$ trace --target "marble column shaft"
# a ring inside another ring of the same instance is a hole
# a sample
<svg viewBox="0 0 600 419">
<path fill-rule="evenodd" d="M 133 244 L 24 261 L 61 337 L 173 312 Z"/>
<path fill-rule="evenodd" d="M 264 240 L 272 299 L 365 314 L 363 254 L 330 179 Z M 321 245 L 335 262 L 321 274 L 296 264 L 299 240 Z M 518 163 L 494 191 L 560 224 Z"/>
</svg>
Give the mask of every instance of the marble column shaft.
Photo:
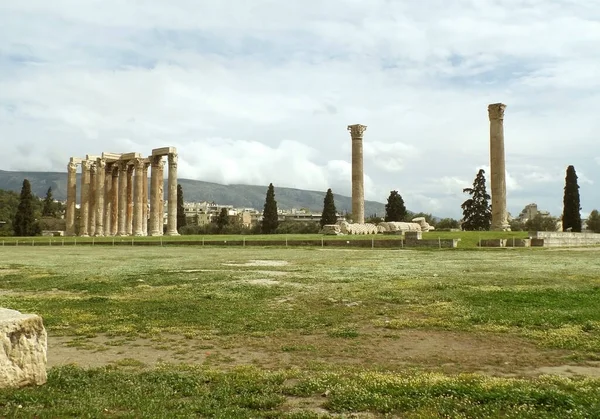
<svg viewBox="0 0 600 419">
<path fill-rule="evenodd" d="M 150 228 L 149 235 L 154 236 L 160 236 L 163 234 L 162 225 L 162 220 L 159 220 L 161 213 L 162 200 L 158 193 L 162 191 L 162 187 L 158 184 L 163 182 L 162 175 L 162 167 L 163 165 L 162 156 L 151 156 L 151 170 L 150 193 Z"/>
<path fill-rule="evenodd" d="M 166 235 L 173 236 L 179 235 L 177 228 L 177 171 L 178 155 L 175 153 L 168 153 L 168 163 L 169 167 L 168 174 L 168 211 L 167 230 Z"/>
<path fill-rule="evenodd" d="M 82 167 L 81 185 L 80 212 L 80 225 L 79 236 L 88 236 L 89 234 L 88 224 L 89 220 L 89 204 L 90 182 L 90 161 L 84 160 L 81 165 Z"/>
<path fill-rule="evenodd" d="M 148 195 L 148 170 L 150 163 L 148 160 L 145 160 L 143 168 L 143 181 L 142 204 L 142 227 L 143 237 L 148 235 L 148 215 L 149 210 Z"/>
<path fill-rule="evenodd" d="M 350 125 L 346 128 L 351 132 L 352 144 L 352 214 L 354 223 L 364 224 L 364 183 L 363 160 L 363 134 L 367 127 L 359 124 Z"/>
<path fill-rule="evenodd" d="M 119 161 L 119 167 L 118 208 L 118 236 L 127 236 L 127 203 L 128 199 L 127 190 L 128 183 L 127 179 L 128 173 L 128 166 L 126 161 Z"/>
<path fill-rule="evenodd" d="M 164 177 L 164 162 L 161 161 L 161 164 L 159 165 L 158 178 L 158 200 L 159 204 L 158 213 L 159 213 L 158 217 L 158 221 L 159 225 L 160 235 L 163 235 L 165 230 L 164 225 L 164 218 L 165 218 L 164 214 L 165 210 L 164 193 L 164 188 L 165 184 Z"/>
<path fill-rule="evenodd" d="M 90 172 L 89 195 L 89 209 L 88 232 L 89 236 L 94 236 L 96 231 L 96 225 L 97 203 L 96 197 L 97 181 L 97 169 L 96 162 L 92 161 L 90 164 Z"/>
<path fill-rule="evenodd" d="M 119 163 L 115 162 L 112 167 L 111 176 L 112 185 L 111 190 L 111 216 L 110 214 L 111 222 L 111 230 L 110 234 L 113 236 L 117 236 L 119 226 L 118 222 L 119 216 Z"/>
<path fill-rule="evenodd" d="M 503 125 L 505 105 L 501 103 L 497 103 L 488 105 L 488 110 L 490 122 L 490 175 L 492 206 L 492 215 L 491 230 L 500 231 L 504 231 L 511 230 L 507 218 L 506 189 L 505 150 L 504 145 L 504 134 Z"/>
<path fill-rule="evenodd" d="M 142 237 L 143 233 L 142 219 L 143 215 L 143 188 L 144 162 L 141 158 L 134 161 L 135 173 L 134 180 L 133 211 L 133 235 Z"/>
<path fill-rule="evenodd" d="M 112 211 L 112 173 L 113 163 L 107 163 L 105 171 L 105 179 L 104 202 L 104 236 L 112 236 L 112 219 L 111 215 Z"/>
<path fill-rule="evenodd" d="M 134 187 L 133 178 L 134 166 L 130 163 L 127 167 L 127 191 L 126 200 L 127 204 L 126 206 L 127 210 L 126 217 L 126 235 L 132 235 L 133 231 L 133 201 Z"/>
<path fill-rule="evenodd" d="M 77 164 L 71 161 L 67 167 L 68 171 L 67 182 L 67 199 L 65 219 L 66 219 L 66 236 L 75 236 L 76 228 L 75 230 L 77 189 L 76 186 Z"/>
<path fill-rule="evenodd" d="M 104 236 L 105 193 L 105 184 L 106 160 L 98 158 L 96 162 L 96 176 L 95 201 L 96 211 L 95 236 Z"/>
</svg>

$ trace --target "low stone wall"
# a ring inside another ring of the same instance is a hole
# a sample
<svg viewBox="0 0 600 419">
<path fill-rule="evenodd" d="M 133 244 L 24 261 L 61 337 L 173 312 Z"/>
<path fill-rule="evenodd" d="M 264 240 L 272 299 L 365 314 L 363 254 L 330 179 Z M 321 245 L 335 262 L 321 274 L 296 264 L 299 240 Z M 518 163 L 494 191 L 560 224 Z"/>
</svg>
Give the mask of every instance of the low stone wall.
<svg viewBox="0 0 600 419">
<path fill-rule="evenodd" d="M 40 385 L 45 383 L 47 379 L 46 369 L 47 359 L 47 334 L 40 316 L 32 314 L 23 314 L 15 310 L 0 308 L 0 388 L 13 387 L 19 387 L 32 384 Z"/>
<path fill-rule="evenodd" d="M 483 239 L 479 241 L 478 246 L 483 247 L 531 247 L 531 239 L 509 238 L 507 239 Z"/>
<path fill-rule="evenodd" d="M 590 233 L 584 232 L 580 233 L 568 232 L 530 232 L 529 234 L 531 238 L 531 246 L 538 247 L 561 247 L 584 246 L 600 245 L 600 233 Z"/>
</svg>

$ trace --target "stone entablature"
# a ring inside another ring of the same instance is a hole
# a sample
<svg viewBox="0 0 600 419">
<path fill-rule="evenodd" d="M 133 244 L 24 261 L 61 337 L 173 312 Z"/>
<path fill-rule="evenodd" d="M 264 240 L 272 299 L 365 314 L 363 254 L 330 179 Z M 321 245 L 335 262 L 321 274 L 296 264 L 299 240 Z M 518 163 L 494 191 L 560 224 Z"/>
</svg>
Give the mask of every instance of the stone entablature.
<svg viewBox="0 0 600 419">
<path fill-rule="evenodd" d="M 144 157 L 139 153 L 133 152 L 120 154 L 103 152 L 100 156 L 88 155 L 84 158 L 71 157 L 67 167 L 66 235 L 75 236 L 75 214 L 77 191 L 76 184 L 77 168 L 80 164 L 82 170 L 80 198 L 80 236 L 144 236 L 148 235 L 157 236 L 163 235 L 163 208 L 164 194 L 163 189 L 164 167 L 163 157 L 167 156 L 169 166 L 168 179 L 168 199 L 169 205 L 166 235 L 178 235 L 176 223 L 177 185 L 177 151 L 175 147 L 154 148 L 150 156 Z M 148 183 L 148 168 L 151 168 L 151 179 Z"/>
</svg>

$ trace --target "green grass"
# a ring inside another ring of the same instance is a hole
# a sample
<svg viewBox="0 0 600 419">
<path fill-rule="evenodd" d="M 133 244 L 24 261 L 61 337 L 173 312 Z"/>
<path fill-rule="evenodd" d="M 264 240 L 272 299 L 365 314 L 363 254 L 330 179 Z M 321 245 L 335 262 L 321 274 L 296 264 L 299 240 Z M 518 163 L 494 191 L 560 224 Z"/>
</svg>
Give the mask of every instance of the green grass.
<svg viewBox="0 0 600 419">
<path fill-rule="evenodd" d="M 50 335 L 75 337 L 71 346 L 83 350 L 101 345 L 88 339 L 105 334 L 116 338 L 107 346 L 123 346 L 136 336 L 164 340 L 167 333 L 184 336 L 198 348 L 209 348 L 210 355 L 204 367 L 147 367 L 128 352 L 108 368 L 87 370 L 68 366 L 52 369 L 45 387 L 0 391 L 0 417 L 89 417 L 108 416 L 131 417 L 320 417 L 314 405 L 330 413 L 370 412 L 421 417 L 451 416 L 482 417 L 593 417 L 599 410 L 599 380 L 549 377 L 513 379 L 436 373 L 436 365 L 413 365 L 408 368 L 383 360 L 370 362 L 368 358 L 377 354 L 376 340 L 383 336 L 398 340 L 402 330 L 447 331 L 474 336 L 499 336 L 531 343 L 541 351 L 564 350 L 584 364 L 600 351 L 600 261 L 597 251 L 540 249 L 441 251 L 190 247 L 0 247 L 0 306 L 40 314 Z M 231 368 L 231 357 L 217 349 L 251 341 L 273 358 L 282 353 L 289 357 L 288 368 Z M 331 358 L 332 352 L 356 351 L 365 361 L 350 368 Z M 372 351 L 360 355 L 361 347 Z"/>
</svg>

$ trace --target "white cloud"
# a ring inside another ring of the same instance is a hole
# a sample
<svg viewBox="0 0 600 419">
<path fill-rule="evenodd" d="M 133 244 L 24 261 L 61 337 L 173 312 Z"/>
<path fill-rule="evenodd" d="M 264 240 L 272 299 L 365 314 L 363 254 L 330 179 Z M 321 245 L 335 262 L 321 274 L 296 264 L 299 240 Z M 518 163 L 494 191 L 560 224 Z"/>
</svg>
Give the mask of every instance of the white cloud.
<svg viewBox="0 0 600 419">
<path fill-rule="evenodd" d="M 575 164 L 582 186 L 591 185 L 598 173 L 599 158 L 593 153 L 600 124 L 595 111 L 600 95 L 599 73 L 600 9 L 594 2 L 579 0 L 512 0 L 508 2 L 459 0 L 450 3 L 439 0 L 412 1 L 274 2 L 268 0 L 217 2 L 190 0 L 124 2 L 116 0 L 58 1 L 27 0 L 0 4 L 0 140 L 4 151 L 0 168 L 10 170 L 63 170 L 69 156 L 112 151 L 149 151 L 153 146 L 174 145 L 180 150 L 181 176 L 217 182 L 274 184 L 350 194 L 350 137 L 345 126 L 356 123 L 368 125 L 364 141 L 367 198 L 385 202 L 390 190 L 399 189 L 409 208 L 459 217 L 463 188 L 471 185 L 476 165 L 489 164 L 487 104 L 501 101 L 508 104 L 505 121 L 508 207 L 515 214 L 522 202 L 536 202 L 543 208 L 560 207 L 566 165 Z M 589 211 L 600 198 L 595 188 L 582 188 L 582 206 Z"/>
</svg>

